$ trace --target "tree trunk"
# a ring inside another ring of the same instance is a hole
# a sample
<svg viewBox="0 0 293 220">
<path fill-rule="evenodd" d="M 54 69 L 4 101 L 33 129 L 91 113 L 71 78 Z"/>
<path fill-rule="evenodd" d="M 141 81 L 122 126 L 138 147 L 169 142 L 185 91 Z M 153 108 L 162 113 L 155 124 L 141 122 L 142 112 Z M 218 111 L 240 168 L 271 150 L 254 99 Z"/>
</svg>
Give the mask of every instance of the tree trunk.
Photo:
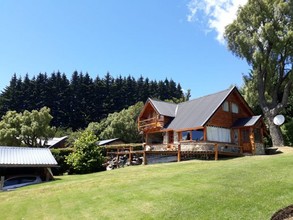
<svg viewBox="0 0 293 220">
<path fill-rule="evenodd" d="M 274 117 L 272 116 L 266 116 L 267 118 L 270 134 L 272 141 L 273 147 L 279 147 L 284 146 L 284 141 L 283 136 L 281 132 L 280 126 L 274 124 L 273 121 Z"/>
</svg>

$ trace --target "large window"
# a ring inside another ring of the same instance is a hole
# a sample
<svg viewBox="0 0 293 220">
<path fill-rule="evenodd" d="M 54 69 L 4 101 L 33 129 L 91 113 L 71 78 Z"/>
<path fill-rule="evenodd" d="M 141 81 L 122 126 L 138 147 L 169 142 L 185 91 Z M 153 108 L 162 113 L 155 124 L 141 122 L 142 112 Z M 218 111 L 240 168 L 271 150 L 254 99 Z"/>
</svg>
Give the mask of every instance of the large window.
<svg viewBox="0 0 293 220">
<path fill-rule="evenodd" d="M 181 132 L 181 139 L 179 140 L 184 141 L 192 140 L 195 141 L 202 141 L 204 138 L 204 134 L 203 130 L 187 130 L 189 131 L 185 131 Z"/>
<path fill-rule="evenodd" d="M 207 129 L 207 139 L 210 141 L 215 141 L 231 143 L 231 133 L 230 129 L 223 128 L 217 127 L 208 126 Z"/>
</svg>

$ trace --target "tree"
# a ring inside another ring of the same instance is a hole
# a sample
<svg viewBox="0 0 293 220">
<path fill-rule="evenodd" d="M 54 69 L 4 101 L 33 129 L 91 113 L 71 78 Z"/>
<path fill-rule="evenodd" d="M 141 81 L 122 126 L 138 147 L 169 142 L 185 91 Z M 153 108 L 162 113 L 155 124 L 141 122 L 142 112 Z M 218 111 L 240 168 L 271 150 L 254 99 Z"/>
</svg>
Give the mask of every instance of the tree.
<svg viewBox="0 0 293 220">
<path fill-rule="evenodd" d="M 273 118 L 286 108 L 292 85 L 293 75 L 292 71 L 293 51 L 293 1 L 275 0 L 249 0 L 246 5 L 239 9 L 236 20 L 226 27 L 225 34 L 225 38 L 227 41 L 229 50 L 237 56 L 245 59 L 252 68 L 251 78 L 257 86 L 258 95 L 260 106 L 269 128 L 273 146 L 283 146 L 284 142 L 280 127 L 273 124 Z"/>
<path fill-rule="evenodd" d="M 138 102 L 138 103 L 126 109 L 121 110 L 120 112 L 109 114 L 107 118 L 103 120 L 99 123 L 90 123 L 87 129 L 94 132 L 99 138 L 101 140 L 116 138 L 120 139 L 127 143 L 134 143 L 141 142 L 142 138 L 138 131 L 137 124 L 137 119 L 143 106 L 143 102 Z"/>
<path fill-rule="evenodd" d="M 67 163 L 71 166 L 72 166 L 74 170 L 75 171 L 72 172 L 81 174 L 94 172 L 102 170 L 102 165 L 104 161 L 104 158 L 102 154 L 102 149 L 99 145 L 98 147 L 97 144 L 98 139 L 94 134 L 94 133 L 88 130 L 82 132 L 81 136 L 74 142 L 74 152 L 69 155 L 66 159 Z"/>
<path fill-rule="evenodd" d="M 52 119 L 49 108 L 44 107 L 40 111 L 34 110 L 30 112 L 26 110 L 22 113 L 18 113 L 15 111 L 9 111 L 2 117 L 2 121 L 0 121 L 0 142 L 2 145 L 13 146 L 21 146 L 21 145 L 33 147 L 41 147 L 45 145 L 46 141 L 50 138 L 54 136 L 55 129 L 54 127 L 50 127 L 50 123 Z"/>
</svg>

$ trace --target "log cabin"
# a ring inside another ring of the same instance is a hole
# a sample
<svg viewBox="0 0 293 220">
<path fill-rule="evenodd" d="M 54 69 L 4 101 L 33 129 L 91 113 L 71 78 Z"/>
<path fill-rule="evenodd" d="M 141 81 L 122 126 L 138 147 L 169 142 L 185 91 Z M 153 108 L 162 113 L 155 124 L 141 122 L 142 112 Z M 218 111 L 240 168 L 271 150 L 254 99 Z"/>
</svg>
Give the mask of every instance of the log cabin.
<svg viewBox="0 0 293 220">
<path fill-rule="evenodd" d="M 232 88 L 185 102 L 177 104 L 148 98 L 138 118 L 138 128 L 144 136 L 147 151 L 163 151 L 200 152 L 218 152 L 227 155 L 231 154 L 240 155 L 244 153 L 253 155 L 258 154 L 264 154 L 264 144 L 263 139 L 265 126 L 261 115 L 255 115 L 236 87 Z"/>
</svg>

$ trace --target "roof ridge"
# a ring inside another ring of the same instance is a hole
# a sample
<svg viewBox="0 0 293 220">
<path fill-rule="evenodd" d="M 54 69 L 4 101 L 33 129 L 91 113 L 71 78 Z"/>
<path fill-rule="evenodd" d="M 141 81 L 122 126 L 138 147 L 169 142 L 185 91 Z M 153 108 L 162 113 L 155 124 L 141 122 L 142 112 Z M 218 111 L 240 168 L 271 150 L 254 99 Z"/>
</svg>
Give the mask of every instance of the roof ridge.
<svg viewBox="0 0 293 220">
<path fill-rule="evenodd" d="M 231 91 L 229 93 L 237 86 L 234 86 L 231 88 L 216 92 L 206 95 L 201 96 L 187 101 L 179 103 L 180 104 L 181 104 L 185 103 L 190 102 L 201 99 L 201 98 L 205 98 L 209 96 L 216 95 L 220 93 L 226 92 L 227 91 Z"/>
</svg>

